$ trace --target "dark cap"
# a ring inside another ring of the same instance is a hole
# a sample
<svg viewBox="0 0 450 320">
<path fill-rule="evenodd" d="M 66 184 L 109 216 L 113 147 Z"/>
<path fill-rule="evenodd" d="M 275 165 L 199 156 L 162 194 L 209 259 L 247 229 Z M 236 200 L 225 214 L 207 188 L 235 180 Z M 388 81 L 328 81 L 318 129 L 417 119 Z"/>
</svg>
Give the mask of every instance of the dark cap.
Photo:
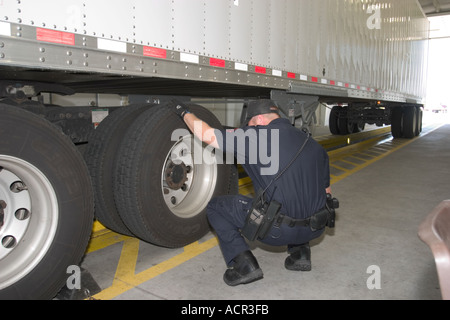
<svg viewBox="0 0 450 320">
<path fill-rule="evenodd" d="M 277 105 L 273 100 L 267 99 L 260 99 L 262 100 L 258 100 L 249 102 L 247 109 L 247 114 L 245 122 L 247 123 L 254 117 L 258 115 L 265 114 L 274 113 L 279 115 L 279 109 Z"/>
</svg>

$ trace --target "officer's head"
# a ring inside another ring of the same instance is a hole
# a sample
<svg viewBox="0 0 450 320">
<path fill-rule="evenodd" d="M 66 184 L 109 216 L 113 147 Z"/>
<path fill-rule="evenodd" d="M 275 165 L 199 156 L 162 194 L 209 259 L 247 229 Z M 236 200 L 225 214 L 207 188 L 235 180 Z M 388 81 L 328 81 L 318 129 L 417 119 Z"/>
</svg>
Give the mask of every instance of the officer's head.
<svg viewBox="0 0 450 320">
<path fill-rule="evenodd" d="M 273 120 L 280 117 L 278 105 L 272 100 L 268 99 L 262 99 L 258 100 L 249 102 L 247 109 L 247 114 L 243 125 L 253 126 L 260 125 L 267 125 Z"/>
</svg>

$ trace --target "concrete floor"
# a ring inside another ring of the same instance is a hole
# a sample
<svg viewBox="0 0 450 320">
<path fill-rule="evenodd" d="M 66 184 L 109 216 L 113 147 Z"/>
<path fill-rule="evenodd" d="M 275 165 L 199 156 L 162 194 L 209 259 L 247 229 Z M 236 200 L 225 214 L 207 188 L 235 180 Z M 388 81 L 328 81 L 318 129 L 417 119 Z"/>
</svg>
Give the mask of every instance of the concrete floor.
<svg viewBox="0 0 450 320">
<path fill-rule="evenodd" d="M 430 250 L 417 236 L 418 227 L 427 214 L 443 200 L 449 199 L 450 175 L 450 124 L 432 127 L 437 129 L 421 136 L 398 150 L 333 184 L 333 193 L 340 201 L 335 229 L 328 229 L 325 235 L 312 243 L 312 272 L 294 272 L 284 269 L 285 248 L 262 247 L 258 242 L 253 244 L 254 252 L 264 273 L 264 279 L 245 286 L 229 287 L 221 280 L 226 267 L 214 236 L 211 232 L 191 248 L 169 249 L 161 248 L 130 238 L 119 239 L 117 243 L 88 254 L 83 261 L 82 267 L 88 270 L 103 291 L 93 297 L 98 299 L 177 300 L 259 300 L 353 299 L 358 300 L 400 299 L 441 299 L 435 263 Z"/>
</svg>

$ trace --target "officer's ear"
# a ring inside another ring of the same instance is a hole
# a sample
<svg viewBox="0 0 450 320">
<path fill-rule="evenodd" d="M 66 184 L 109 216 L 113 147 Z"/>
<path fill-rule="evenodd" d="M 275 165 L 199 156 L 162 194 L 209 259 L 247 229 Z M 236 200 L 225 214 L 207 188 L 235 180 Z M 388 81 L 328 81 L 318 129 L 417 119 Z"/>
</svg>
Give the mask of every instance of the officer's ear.
<svg viewBox="0 0 450 320">
<path fill-rule="evenodd" d="M 258 126 L 262 125 L 261 122 L 262 118 L 261 120 L 261 115 L 257 115 L 255 116 L 250 120 L 249 124 L 251 124 L 253 126 Z"/>
<path fill-rule="evenodd" d="M 258 125 L 263 126 L 268 125 L 273 119 L 269 116 L 272 114 L 262 114 L 257 116 L 258 118 Z"/>
</svg>

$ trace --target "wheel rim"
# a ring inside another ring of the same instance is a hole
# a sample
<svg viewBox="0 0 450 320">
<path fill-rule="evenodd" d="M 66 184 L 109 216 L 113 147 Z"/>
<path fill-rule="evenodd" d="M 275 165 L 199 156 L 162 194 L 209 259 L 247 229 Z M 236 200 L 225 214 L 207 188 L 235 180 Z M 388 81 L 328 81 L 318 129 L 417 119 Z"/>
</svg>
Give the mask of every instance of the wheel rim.
<svg viewBox="0 0 450 320">
<path fill-rule="evenodd" d="M 42 172 L 31 164 L 21 159 L 0 154 L 0 204 L 2 209 L 0 223 L 0 290 L 14 284 L 25 276 L 36 267 L 48 251 L 56 232 L 58 223 L 58 204 L 56 194 L 50 182 Z"/>
<path fill-rule="evenodd" d="M 182 218 L 190 218 L 195 216 L 203 210 L 211 199 L 214 192 L 217 181 L 217 162 L 214 155 L 214 151 L 209 147 L 203 148 L 202 142 L 190 135 L 181 138 L 174 144 L 165 159 L 162 174 L 161 182 L 163 198 L 166 204 L 173 214 Z"/>
</svg>

